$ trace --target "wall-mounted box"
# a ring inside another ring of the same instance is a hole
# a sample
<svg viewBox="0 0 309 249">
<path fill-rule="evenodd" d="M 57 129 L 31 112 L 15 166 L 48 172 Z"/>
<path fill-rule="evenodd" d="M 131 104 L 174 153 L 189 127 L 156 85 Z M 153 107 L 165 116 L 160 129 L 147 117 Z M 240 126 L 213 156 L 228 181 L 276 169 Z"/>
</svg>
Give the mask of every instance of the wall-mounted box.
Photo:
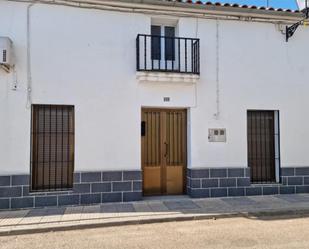
<svg viewBox="0 0 309 249">
<path fill-rule="evenodd" d="M 211 128 L 210 130 L 209 128 L 208 134 L 208 138 L 209 142 L 226 142 L 226 129 L 224 128 Z"/>
<path fill-rule="evenodd" d="M 3 67 L 7 70 L 8 70 L 12 67 L 13 63 L 12 56 L 12 41 L 7 37 L 0 37 L 0 65 Z"/>
</svg>

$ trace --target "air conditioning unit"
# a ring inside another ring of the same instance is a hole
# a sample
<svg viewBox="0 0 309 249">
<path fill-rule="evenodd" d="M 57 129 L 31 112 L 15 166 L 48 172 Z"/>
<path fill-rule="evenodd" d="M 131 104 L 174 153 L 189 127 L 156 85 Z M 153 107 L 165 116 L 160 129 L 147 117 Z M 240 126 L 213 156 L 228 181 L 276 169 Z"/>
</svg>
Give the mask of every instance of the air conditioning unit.
<svg viewBox="0 0 309 249">
<path fill-rule="evenodd" d="M 12 41 L 7 37 L 0 37 L 0 65 L 8 72 L 13 65 L 12 56 Z"/>
</svg>

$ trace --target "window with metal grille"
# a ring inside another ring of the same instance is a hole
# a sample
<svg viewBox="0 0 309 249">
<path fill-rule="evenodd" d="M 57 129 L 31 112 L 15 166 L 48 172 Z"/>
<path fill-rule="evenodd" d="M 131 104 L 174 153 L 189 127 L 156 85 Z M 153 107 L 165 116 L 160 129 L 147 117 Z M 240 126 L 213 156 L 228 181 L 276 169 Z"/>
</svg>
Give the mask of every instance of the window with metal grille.
<svg viewBox="0 0 309 249">
<path fill-rule="evenodd" d="M 46 191 L 70 189 L 73 185 L 74 155 L 74 106 L 56 105 L 32 105 L 31 148 L 31 178 L 32 182 L 31 191 Z"/>
<path fill-rule="evenodd" d="M 279 182 L 280 161 L 279 138 L 279 111 L 267 111 L 251 110 L 247 112 L 247 116 L 248 152 L 248 164 L 251 169 L 251 174 L 252 182 L 257 183 L 270 183 Z"/>
</svg>

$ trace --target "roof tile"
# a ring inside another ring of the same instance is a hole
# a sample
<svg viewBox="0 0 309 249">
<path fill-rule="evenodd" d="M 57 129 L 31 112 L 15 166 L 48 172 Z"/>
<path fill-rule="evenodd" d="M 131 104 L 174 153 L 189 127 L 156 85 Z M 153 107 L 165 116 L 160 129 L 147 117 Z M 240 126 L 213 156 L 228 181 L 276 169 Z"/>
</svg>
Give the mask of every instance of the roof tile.
<svg viewBox="0 0 309 249">
<path fill-rule="evenodd" d="M 168 0 L 171 1 L 180 2 L 185 3 L 202 5 L 209 6 L 231 7 L 235 8 L 256 9 L 268 11 L 288 12 L 298 13 L 301 11 L 297 10 L 287 9 L 279 8 L 267 7 L 263 6 L 259 7 L 254 5 L 251 6 L 247 5 L 243 5 L 227 3 L 213 2 L 208 1 L 204 3 L 200 0 L 195 1 L 189 0 Z"/>
</svg>

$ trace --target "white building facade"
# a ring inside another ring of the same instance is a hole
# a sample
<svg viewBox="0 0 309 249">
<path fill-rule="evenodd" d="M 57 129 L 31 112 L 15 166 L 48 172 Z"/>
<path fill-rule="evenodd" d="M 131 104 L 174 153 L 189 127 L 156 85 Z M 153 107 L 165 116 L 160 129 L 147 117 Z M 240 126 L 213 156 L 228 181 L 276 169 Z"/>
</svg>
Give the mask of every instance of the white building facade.
<svg viewBox="0 0 309 249">
<path fill-rule="evenodd" d="M 0 1 L 0 36 L 2 40 L 9 38 L 12 44 L 11 63 L 6 67 L 3 63 L 0 75 L 0 209 L 9 209 L 141 200 L 145 195 L 186 194 L 192 197 L 208 197 L 303 193 L 309 193 L 309 156 L 307 147 L 309 120 L 306 109 L 309 104 L 308 66 L 306 50 L 308 46 L 309 30 L 302 25 L 286 43 L 284 29 L 303 18 L 299 12 L 234 6 L 157 1 L 65 1 L 49 3 L 42 0 L 37 2 Z"/>
</svg>

